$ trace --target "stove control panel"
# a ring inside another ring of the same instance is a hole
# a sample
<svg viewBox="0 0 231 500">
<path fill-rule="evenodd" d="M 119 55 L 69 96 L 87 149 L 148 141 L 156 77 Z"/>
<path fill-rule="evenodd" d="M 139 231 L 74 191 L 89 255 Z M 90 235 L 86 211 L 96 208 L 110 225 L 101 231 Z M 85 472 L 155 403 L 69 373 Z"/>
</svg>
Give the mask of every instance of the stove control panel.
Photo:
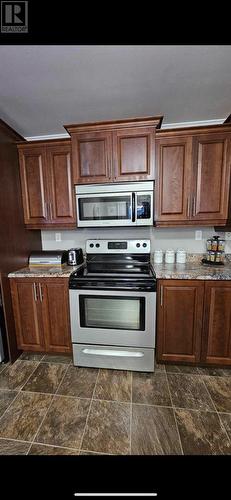
<svg viewBox="0 0 231 500">
<path fill-rule="evenodd" d="M 150 240 L 144 239 L 140 240 L 136 239 L 126 240 L 119 239 L 115 240 L 104 240 L 97 239 L 93 240 L 86 240 L 86 253 L 101 253 L 105 254 L 116 253 L 127 253 L 146 254 L 150 254 Z"/>
</svg>

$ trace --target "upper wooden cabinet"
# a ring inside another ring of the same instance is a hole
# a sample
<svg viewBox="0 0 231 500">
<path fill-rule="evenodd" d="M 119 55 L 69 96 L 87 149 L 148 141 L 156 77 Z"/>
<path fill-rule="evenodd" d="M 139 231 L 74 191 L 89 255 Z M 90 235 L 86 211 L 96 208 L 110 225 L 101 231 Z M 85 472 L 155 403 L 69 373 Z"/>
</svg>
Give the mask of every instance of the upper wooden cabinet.
<svg viewBox="0 0 231 500">
<path fill-rule="evenodd" d="M 192 188 L 193 192 L 192 209 L 192 218 L 203 221 L 226 220 L 228 216 L 229 188 L 230 186 L 230 166 L 231 161 L 230 154 L 230 135 L 215 133 L 213 134 L 197 136 L 193 139 L 193 171 Z"/>
<path fill-rule="evenodd" d="M 229 215 L 231 152 L 231 130 L 227 125 L 220 133 L 215 128 L 209 133 L 204 130 L 185 130 L 164 131 L 158 134 L 156 141 L 156 197 L 155 218 L 157 226 L 198 225 L 226 225 Z"/>
<path fill-rule="evenodd" d="M 92 124 L 70 125 L 65 127 L 71 135 L 74 184 L 99 183 L 131 181 L 142 180 L 153 180 L 155 172 L 154 157 L 155 135 L 155 130 L 160 124 L 162 117 L 150 117 L 146 118 L 129 120 L 102 122 Z"/>
<path fill-rule="evenodd" d="M 18 144 L 22 194 L 24 213 L 24 221 L 28 228 L 51 228 L 55 226 L 61 227 L 76 227 L 76 221 L 71 161 L 71 148 L 69 139 L 64 141 Z"/>
<path fill-rule="evenodd" d="M 156 142 L 158 167 L 157 170 L 155 199 L 156 197 L 157 218 L 159 222 L 183 221 L 187 220 L 190 214 L 190 194 L 191 172 L 192 138 L 186 136 L 181 137 L 158 139 Z"/>
</svg>

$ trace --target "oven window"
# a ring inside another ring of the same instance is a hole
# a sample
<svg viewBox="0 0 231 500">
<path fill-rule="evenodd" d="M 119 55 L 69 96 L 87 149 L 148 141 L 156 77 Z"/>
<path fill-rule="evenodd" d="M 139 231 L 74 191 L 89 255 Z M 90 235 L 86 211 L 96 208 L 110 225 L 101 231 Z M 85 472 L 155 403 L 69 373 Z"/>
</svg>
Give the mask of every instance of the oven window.
<svg viewBox="0 0 231 500">
<path fill-rule="evenodd" d="M 131 218 L 131 199 L 130 195 L 126 195 L 116 196 L 111 195 L 110 197 L 94 197 L 78 198 L 79 220 L 83 221 L 100 220 L 125 220 Z"/>
<path fill-rule="evenodd" d="M 137 195 L 137 219 L 150 219 L 151 217 L 151 195 L 147 194 L 140 194 L 142 195 Z"/>
<path fill-rule="evenodd" d="M 79 296 L 80 306 L 80 323 L 81 327 L 112 329 L 136 330 L 145 331 L 145 297 L 122 297 L 118 296 L 114 297 L 113 296 L 105 297 L 81 295 Z"/>
</svg>

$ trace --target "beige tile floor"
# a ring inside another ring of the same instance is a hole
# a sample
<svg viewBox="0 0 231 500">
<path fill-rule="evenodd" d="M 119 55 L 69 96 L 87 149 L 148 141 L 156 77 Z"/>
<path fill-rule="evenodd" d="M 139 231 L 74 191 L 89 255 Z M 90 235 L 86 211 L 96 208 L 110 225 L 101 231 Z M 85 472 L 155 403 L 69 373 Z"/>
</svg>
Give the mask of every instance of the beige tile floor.
<svg viewBox="0 0 231 500">
<path fill-rule="evenodd" d="M 169 365 L 157 365 L 154 374 L 114 370 L 79 368 L 73 366 L 71 357 L 24 353 L 13 365 L 0 365 L 0 454 L 15 455 L 131 455 L 222 455 L 231 454 L 231 370 L 225 369 L 199 368 Z"/>
</svg>

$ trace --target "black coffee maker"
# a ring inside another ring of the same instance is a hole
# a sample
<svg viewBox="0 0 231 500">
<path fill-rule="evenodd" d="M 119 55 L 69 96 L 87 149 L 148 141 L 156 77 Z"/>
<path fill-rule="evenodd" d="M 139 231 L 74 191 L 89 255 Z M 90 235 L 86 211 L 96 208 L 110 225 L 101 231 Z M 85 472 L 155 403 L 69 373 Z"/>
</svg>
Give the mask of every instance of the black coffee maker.
<svg viewBox="0 0 231 500">
<path fill-rule="evenodd" d="M 84 259 L 83 258 L 83 253 L 82 248 L 72 248 L 68 250 L 68 265 L 75 266 L 82 264 Z"/>
</svg>

